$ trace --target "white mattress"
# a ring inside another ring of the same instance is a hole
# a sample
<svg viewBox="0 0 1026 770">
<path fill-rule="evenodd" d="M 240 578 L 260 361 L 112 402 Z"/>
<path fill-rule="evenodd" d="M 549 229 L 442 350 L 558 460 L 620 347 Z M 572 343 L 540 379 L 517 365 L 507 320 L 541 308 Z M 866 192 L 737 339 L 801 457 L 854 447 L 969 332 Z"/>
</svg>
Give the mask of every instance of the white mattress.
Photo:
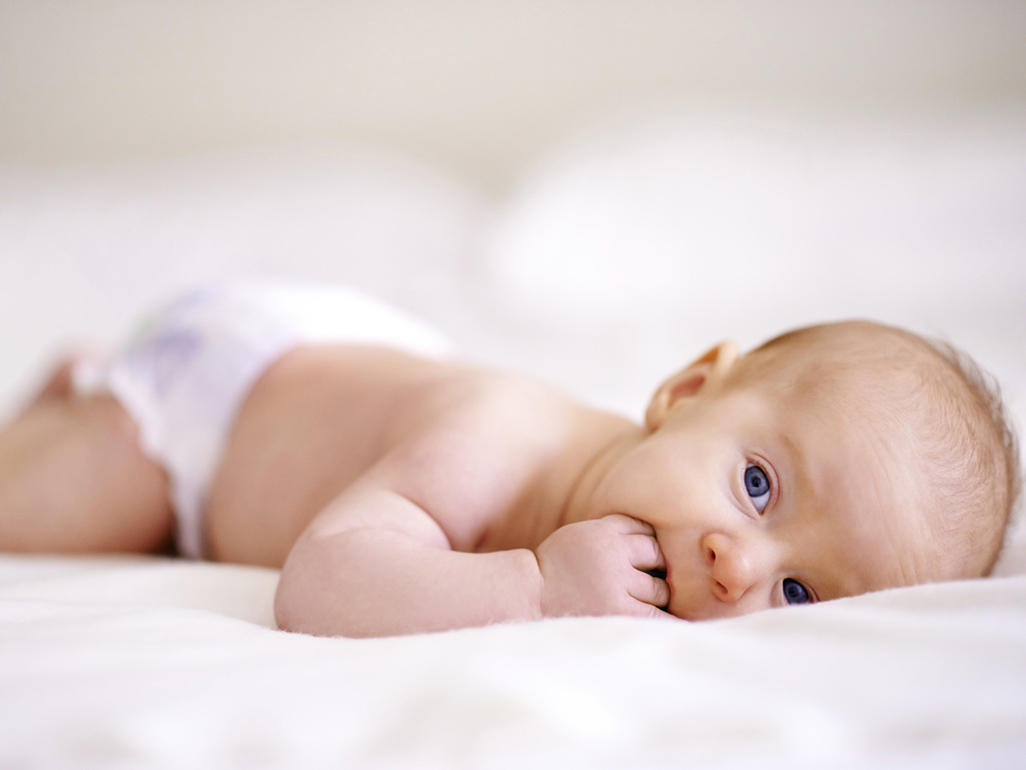
<svg viewBox="0 0 1026 770">
<path fill-rule="evenodd" d="M 687 124 L 615 133 L 558 149 L 526 175 L 511 197 L 497 205 L 458 182 L 417 166 L 364 155 L 256 155 L 57 172 L 7 168 L 0 175 L 0 328 L 19 331 L 0 338 L 0 401 L 10 406 L 68 332 L 108 345 L 138 310 L 194 281 L 237 273 L 339 280 L 359 285 L 431 319 L 477 359 L 534 373 L 591 400 L 638 415 L 656 380 L 724 335 L 748 345 L 794 322 L 853 313 L 875 315 L 965 344 L 1002 379 L 1015 417 L 1026 405 L 1026 272 L 1021 257 L 1026 240 L 1026 143 L 1019 123 L 952 132 L 868 131 L 858 142 L 808 131 L 726 134 Z M 321 639 L 277 632 L 271 620 L 275 571 L 156 558 L 0 556 L 0 768 L 278 767 L 774 767 L 1013 768 L 1026 763 L 1026 546 L 1020 536 L 1001 559 L 999 578 L 896 590 L 725 621 L 696 624 L 612 619 L 573 619 L 380 640 Z"/>
<path fill-rule="evenodd" d="M 612 767 L 876 767 L 913 768 L 1020 767 L 1026 752 L 1026 616 L 1026 576 L 904 589 L 727 621 L 694 624 L 615 619 L 566 619 L 384 640 L 325 639 L 272 631 L 274 571 L 152 558 L 65 558 L 0 557 L 0 710 L 3 720 L 0 767 Z"/>
</svg>

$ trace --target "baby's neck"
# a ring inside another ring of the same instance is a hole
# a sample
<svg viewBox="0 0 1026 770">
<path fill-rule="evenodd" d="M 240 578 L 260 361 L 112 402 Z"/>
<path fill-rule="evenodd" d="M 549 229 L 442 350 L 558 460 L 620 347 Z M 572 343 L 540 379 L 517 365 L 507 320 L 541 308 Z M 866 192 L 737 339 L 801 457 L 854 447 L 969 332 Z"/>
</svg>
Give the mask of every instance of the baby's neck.
<svg viewBox="0 0 1026 770">
<path fill-rule="evenodd" d="M 644 439 L 645 433 L 643 428 L 635 423 L 609 414 L 602 414 L 585 421 L 577 433 L 578 439 L 568 450 L 566 467 L 553 469 L 552 488 L 562 490 L 554 503 L 560 512 L 555 528 L 566 524 L 597 517 L 612 512 L 594 510 L 592 504 L 593 493 L 609 469 L 624 455 Z"/>
</svg>

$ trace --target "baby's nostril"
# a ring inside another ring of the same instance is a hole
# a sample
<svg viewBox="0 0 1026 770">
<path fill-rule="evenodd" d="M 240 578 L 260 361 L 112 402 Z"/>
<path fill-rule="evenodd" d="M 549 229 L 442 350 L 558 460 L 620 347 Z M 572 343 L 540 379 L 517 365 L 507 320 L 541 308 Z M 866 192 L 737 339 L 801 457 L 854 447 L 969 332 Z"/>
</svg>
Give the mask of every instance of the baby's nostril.
<svg viewBox="0 0 1026 770">
<path fill-rule="evenodd" d="M 710 564 L 715 563 L 716 559 L 716 554 L 714 550 L 708 547 L 707 552 L 707 558 Z"/>
</svg>

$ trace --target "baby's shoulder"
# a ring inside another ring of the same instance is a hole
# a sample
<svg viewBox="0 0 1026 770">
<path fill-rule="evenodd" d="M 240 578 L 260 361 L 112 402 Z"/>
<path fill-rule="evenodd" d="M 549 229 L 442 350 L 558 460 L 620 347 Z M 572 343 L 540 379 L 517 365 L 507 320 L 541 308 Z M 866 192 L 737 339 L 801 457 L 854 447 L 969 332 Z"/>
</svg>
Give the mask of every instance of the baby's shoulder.
<svg viewBox="0 0 1026 770">
<path fill-rule="evenodd" d="M 373 471 L 374 481 L 416 501 L 442 523 L 453 542 L 468 547 L 485 527 L 508 516 L 531 491 L 539 478 L 558 462 L 573 432 L 576 408 L 572 401 L 540 384 L 522 378 L 486 373 L 467 373 L 440 386 L 425 399 L 434 403 L 413 422 Z"/>
<path fill-rule="evenodd" d="M 430 416 L 414 427 L 406 438 L 407 443 L 431 447 L 441 458 L 461 462 L 489 462 L 490 457 L 503 458 L 513 454 L 523 462 L 555 452 L 572 431 L 581 410 L 571 399 L 539 382 L 513 375 L 489 372 L 470 372 L 438 388 Z"/>
</svg>

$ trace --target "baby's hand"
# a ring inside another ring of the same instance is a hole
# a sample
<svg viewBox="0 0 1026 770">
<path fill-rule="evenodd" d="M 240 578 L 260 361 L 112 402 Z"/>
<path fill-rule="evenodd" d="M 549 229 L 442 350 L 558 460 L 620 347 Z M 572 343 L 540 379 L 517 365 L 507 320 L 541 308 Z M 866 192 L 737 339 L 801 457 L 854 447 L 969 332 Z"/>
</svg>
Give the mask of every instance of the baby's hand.
<svg viewBox="0 0 1026 770">
<path fill-rule="evenodd" d="M 573 523 L 557 529 L 537 547 L 536 553 L 542 577 L 541 609 L 543 616 L 584 615 L 602 615 L 669 616 L 661 609 L 670 601 L 667 582 L 643 570 L 665 570 L 665 561 L 651 526 L 641 521 L 622 514 L 612 514 L 599 519 Z"/>
</svg>

